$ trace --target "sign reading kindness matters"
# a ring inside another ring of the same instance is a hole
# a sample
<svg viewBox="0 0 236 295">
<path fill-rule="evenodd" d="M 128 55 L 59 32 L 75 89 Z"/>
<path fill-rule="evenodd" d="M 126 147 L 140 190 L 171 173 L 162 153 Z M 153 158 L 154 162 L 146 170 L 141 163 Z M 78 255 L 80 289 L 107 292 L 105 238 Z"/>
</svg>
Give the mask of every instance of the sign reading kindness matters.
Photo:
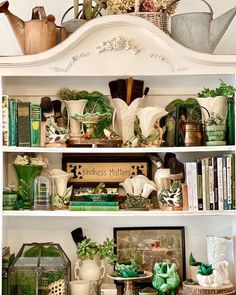
<svg viewBox="0 0 236 295">
<path fill-rule="evenodd" d="M 72 178 L 69 179 L 69 182 L 74 183 L 78 183 L 101 182 L 122 182 L 126 179 L 134 176 L 140 174 L 147 176 L 148 167 L 147 166 L 147 162 L 108 162 L 104 163 L 100 162 L 87 163 L 83 162 L 78 163 L 72 162 L 66 162 L 66 171 L 73 174 Z"/>
</svg>

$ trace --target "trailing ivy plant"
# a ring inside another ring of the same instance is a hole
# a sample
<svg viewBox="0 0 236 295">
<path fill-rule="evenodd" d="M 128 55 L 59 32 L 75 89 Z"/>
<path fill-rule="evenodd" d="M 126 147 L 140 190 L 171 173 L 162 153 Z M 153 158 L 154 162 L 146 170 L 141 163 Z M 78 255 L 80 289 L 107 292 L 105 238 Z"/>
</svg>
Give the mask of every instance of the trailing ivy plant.
<svg viewBox="0 0 236 295">
<path fill-rule="evenodd" d="M 227 84 L 222 80 L 220 78 L 220 84 L 218 88 L 212 89 L 204 87 L 203 90 L 202 90 L 198 93 L 198 97 L 205 97 L 205 98 L 209 97 L 224 96 L 228 98 L 231 98 L 235 96 L 235 94 L 236 88 L 231 85 Z"/>
</svg>

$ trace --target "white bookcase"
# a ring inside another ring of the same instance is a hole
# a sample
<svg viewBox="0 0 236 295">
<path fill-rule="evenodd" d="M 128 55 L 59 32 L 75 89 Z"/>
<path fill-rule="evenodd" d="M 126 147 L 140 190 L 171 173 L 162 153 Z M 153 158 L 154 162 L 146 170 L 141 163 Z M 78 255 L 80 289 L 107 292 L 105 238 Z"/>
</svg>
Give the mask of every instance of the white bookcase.
<svg viewBox="0 0 236 295">
<path fill-rule="evenodd" d="M 107 16 L 90 21 L 59 45 L 38 55 L 13 57 L 0 57 L 0 94 L 6 94 L 23 100 L 38 101 L 43 96 L 47 95 L 53 98 L 60 87 L 65 86 L 77 89 L 98 90 L 105 94 L 109 95 L 108 82 L 117 78 L 132 76 L 145 81 L 145 86 L 150 87 L 150 92 L 147 98 L 146 105 L 152 105 L 165 106 L 168 102 L 176 98 L 196 97 L 197 92 L 204 87 L 215 87 L 219 85 L 219 79 L 223 79 L 228 84 L 236 85 L 236 55 L 210 55 L 194 52 L 183 47 L 175 42 L 167 35 L 148 22 L 140 18 L 122 15 L 123 16 Z M 106 237 L 112 238 L 114 227 L 159 226 L 185 226 L 186 254 L 187 261 L 191 251 L 198 260 L 206 260 L 206 235 L 229 236 L 236 236 L 236 211 L 168 212 L 154 210 L 149 212 L 131 211 L 104 212 L 34 211 L 1 211 L 0 223 L 2 228 L 0 241 L 1 247 L 7 245 L 11 246 L 11 251 L 17 253 L 21 245 L 25 242 L 46 242 L 51 241 L 60 243 L 72 262 L 72 266 L 76 259 L 76 249 L 70 233 L 75 227 L 82 227 L 86 236 L 90 237 L 100 242 Z M 196 158 L 222 154 L 226 152 L 235 153 L 236 146 L 206 147 L 146 148 L 64 148 L 33 148 L 5 147 L 1 146 L 0 158 L 1 190 L 3 185 L 9 182 L 17 182 L 12 166 L 12 161 L 17 153 L 28 152 L 33 152 L 47 156 L 51 164 L 50 168 L 61 168 L 62 153 L 143 153 L 155 152 L 163 155 L 167 152 L 175 152 L 179 160 L 192 160 Z M 229 253 L 231 268 L 231 279 L 236 284 L 236 274 L 233 253 Z M 96 48 L 102 44 L 106 47 L 101 52 Z M 234 244 L 234 254 L 236 249 Z"/>
</svg>

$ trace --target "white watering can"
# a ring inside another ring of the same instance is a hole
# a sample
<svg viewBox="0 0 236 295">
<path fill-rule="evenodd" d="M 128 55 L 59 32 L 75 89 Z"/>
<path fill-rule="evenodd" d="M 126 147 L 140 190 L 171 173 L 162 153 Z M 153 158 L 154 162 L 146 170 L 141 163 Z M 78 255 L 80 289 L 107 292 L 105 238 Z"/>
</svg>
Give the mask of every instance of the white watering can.
<svg viewBox="0 0 236 295">
<path fill-rule="evenodd" d="M 236 7 L 235 7 L 214 19 L 213 18 L 213 11 L 211 7 L 205 0 L 201 0 L 207 5 L 211 12 L 198 12 L 186 13 L 175 15 L 171 17 L 171 31 L 170 35 L 174 40 L 182 45 L 195 51 L 206 53 L 212 53 L 218 44 L 234 17 L 236 13 Z M 166 19 L 168 12 L 173 5 L 180 0 L 173 0 L 167 7 L 163 15 L 164 19 Z M 169 31 L 166 27 L 164 31 Z M 164 24 L 166 23 L 164 20 Z"/>
</svg>

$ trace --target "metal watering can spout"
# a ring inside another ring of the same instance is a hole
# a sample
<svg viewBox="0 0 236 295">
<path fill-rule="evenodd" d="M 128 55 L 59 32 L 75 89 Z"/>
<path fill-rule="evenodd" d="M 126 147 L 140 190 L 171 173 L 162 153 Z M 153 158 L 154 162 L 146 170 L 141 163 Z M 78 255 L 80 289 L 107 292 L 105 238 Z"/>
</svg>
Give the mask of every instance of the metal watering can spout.
<svg viewBox="0 0 236 295">
<path fill-rule="evenodd" d="M 221 15 L 211 21 L 210 30 L 210 42 L 209 47 L 210 45 L 210 51 L 213 52 L 216 47 L 223 36 L 225 32 L 229 26 L 233 19 L 236 14 L 236 7 L 233 8 Z"/>
<path fill-rule="evenodd" d="M 23 52 L 24 52 L 25 40 L 25 22 L 18 17 L 13 14 L 8 10 L 9 4 L 9 2 L 7 1 L 3 1 L 5 2 L 0 3 L 0 13 L 4 13 L 7 17 L 10 24 L 20 46 Z"/>
</svg>

